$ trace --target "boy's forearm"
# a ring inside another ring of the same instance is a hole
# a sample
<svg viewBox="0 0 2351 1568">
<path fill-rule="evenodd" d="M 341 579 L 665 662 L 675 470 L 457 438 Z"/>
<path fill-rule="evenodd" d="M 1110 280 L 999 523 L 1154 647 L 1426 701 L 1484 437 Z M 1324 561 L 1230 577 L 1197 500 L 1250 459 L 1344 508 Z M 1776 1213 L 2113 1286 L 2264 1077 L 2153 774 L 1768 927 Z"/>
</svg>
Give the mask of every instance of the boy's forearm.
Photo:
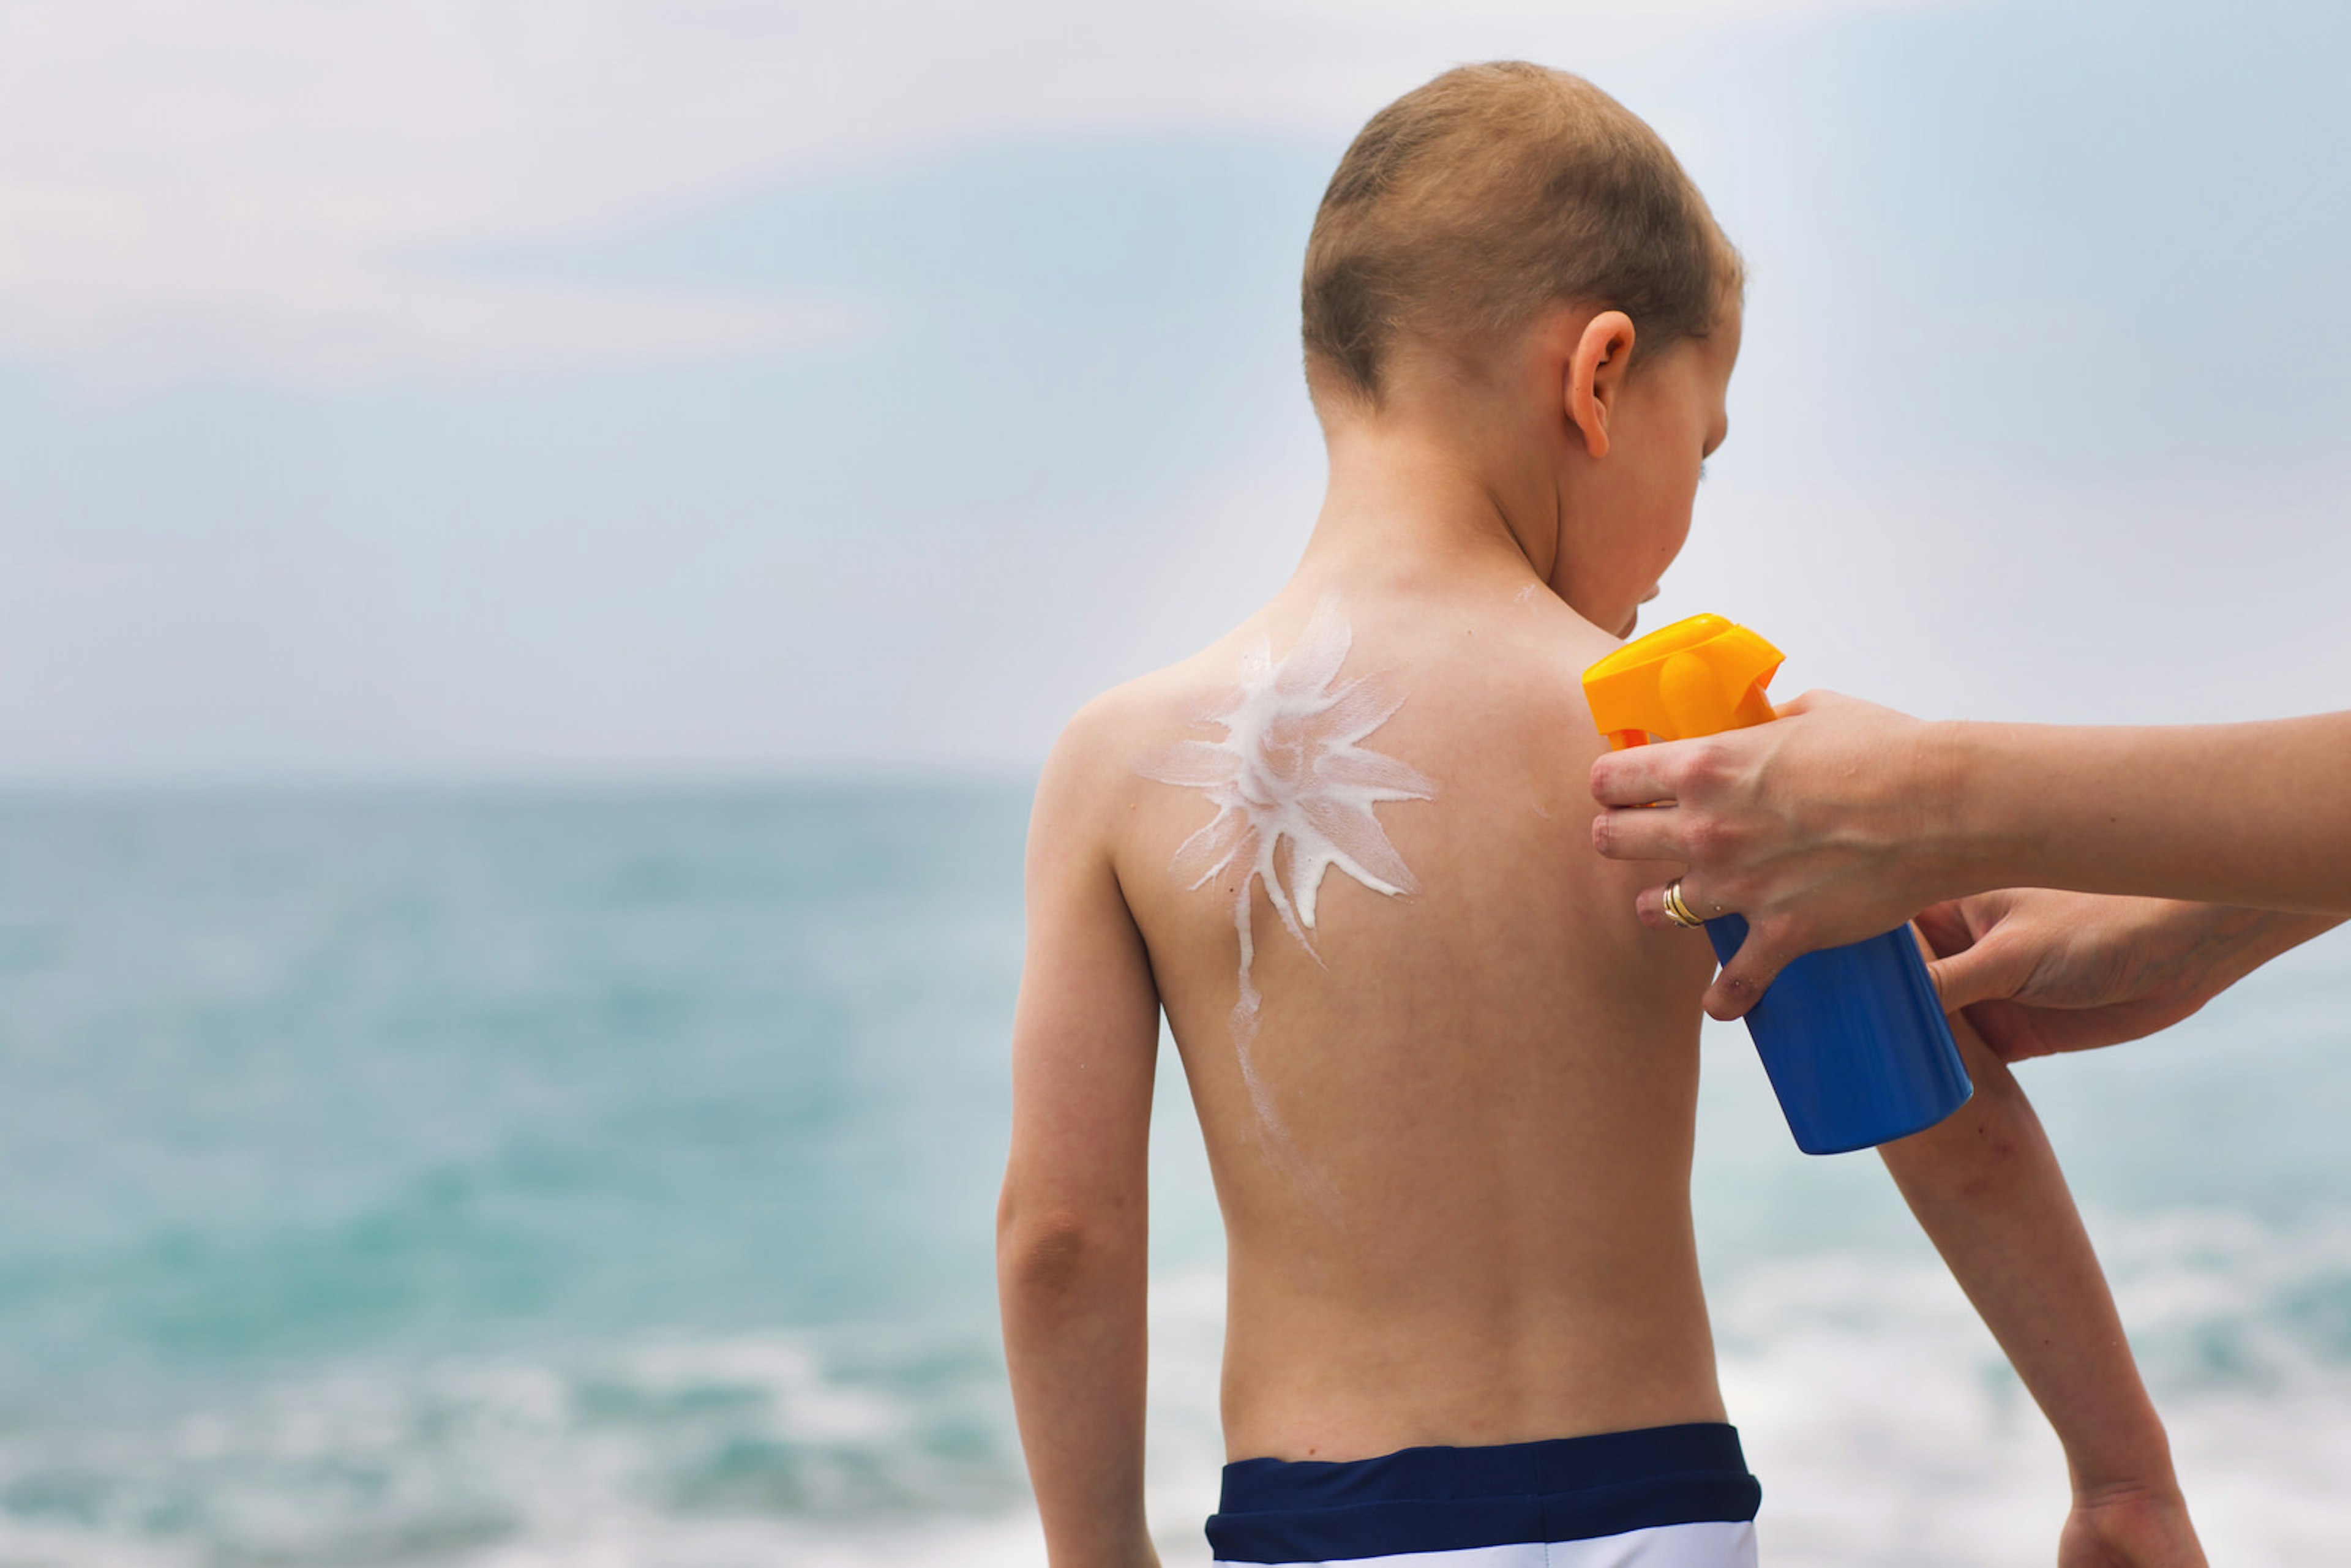
<svg viewBox="0 0 2351 1568">
<path fill-rule="evenodd" d="M 1910 1207 L 2062 1439 L 2077 1494 L 2138 1486 L 2167 1490 L 2176 1487 L 2167 1437 L 2139 1375 L 2107 1285 L 2037 1117 L 2010 1073 L 1962 1025 L 1959 1030 L 1976 1095 L 1938 1127 L 1883 1148 L 1883 1157 Z"/>
<path fill-rule="evenodd" d="M 1144 1415 L 1146 1375 L 1146 1249 L 1141 1239 L 1060 1216 L 1025 1222 L 1008 1203 L 999 1235 L 999 1286 L 1008 1366 L 1023 1443 L 1053 1568 L 1133 1568 L 1155 1563 L 1143 1503 Z"/>
</svg>

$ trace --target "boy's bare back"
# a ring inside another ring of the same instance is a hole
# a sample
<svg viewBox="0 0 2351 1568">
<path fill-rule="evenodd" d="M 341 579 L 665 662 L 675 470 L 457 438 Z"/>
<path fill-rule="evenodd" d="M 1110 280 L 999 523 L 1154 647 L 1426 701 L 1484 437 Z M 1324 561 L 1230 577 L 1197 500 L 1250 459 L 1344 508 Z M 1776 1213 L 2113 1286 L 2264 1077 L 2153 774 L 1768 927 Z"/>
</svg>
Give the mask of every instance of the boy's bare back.
<svg viewBox="0 0 2351 1568">
<path fill-rule="evenodd" d="M 1577 684 L 1583 667 L 1614 645 L 1528 575 L 1469 570 L 1458 580 L 1296 582 L 1248 625 L 1191 659 L 1113 693 L 1090 709 L 1073 737 L 1102 793 L 1097 830 L 1143 943 L 1192 1088 L 1228 1227 L 1230 1286 L 1224 1408 L 1234 1454 L 1322 1458 L 1374 1454 L 1424 1442 L 1499 1442 L 1721 1418 L 1686 1197 L 1698 1065 L 1698 999 L 1711 968 L 1703 942 L 1646 931 L 1623 915 L 1643 875 L 1594 855 L 1581 785 L 1599 745 Z M 1246 883 L 1252 960 L 1242 976 L 1236 901 Z"/>
</svg>

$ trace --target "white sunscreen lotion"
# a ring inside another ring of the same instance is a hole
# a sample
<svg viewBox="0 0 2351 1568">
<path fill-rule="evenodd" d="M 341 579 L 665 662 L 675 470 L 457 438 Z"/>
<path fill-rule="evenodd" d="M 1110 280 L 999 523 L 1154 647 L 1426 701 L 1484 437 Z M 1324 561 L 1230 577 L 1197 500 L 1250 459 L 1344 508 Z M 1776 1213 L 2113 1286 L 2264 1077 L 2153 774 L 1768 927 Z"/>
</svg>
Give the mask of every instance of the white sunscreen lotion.
<svg viewBox="0 0 2351 1568">
<path fill-rule="evenodd" d="M 1231 892 L 1239 948 L 1238 988 L 1230 1025 L 1254 1108 L 1277 1134 L 1280 1126 L 1249 1059 L 1261 998 L 1253 980 L 1252 887 L 1260 883 L 1285 927 L 1312 956 L 1318 892 L 1324 874 L 1334 868 L 1374 892 L 1392 896 L 1417 892 L 1417 882 L 1382 829 L 1372 809 L 1379 802 L 1433 800 L 1436 785 L 1419 771 L 1362 744 L 1403 706 L 1368 677 L 1337 681 L 1353 638 L 1334 594 L 1322 599 L 1294 646 L 1277 664 L 1264 640 L 1243 660 L 1239 685 L 1203 722 L 1225 731 L 1221 740 L 1183 740 L 1142 772 L 1155 780 L 1202 790 L 1216 815 L 1179 847 L 1172 869 L 1195 889 L 1238 873 Z M 1286 886 L 1278 852 L 1288 843 Z"/>
</svg>

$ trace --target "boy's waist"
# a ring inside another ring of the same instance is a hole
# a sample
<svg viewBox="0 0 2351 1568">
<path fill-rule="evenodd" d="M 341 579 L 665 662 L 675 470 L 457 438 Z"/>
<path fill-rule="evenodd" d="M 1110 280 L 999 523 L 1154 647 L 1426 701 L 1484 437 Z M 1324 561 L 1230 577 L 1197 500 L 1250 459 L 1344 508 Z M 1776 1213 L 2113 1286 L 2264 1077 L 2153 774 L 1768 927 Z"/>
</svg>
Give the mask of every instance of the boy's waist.
<svg viewBox="0 0 2351 1568">
<path fill-rule="evenodd" d="M 1222 1407 L 1228 1455 L 1307 1458 L 1320 1453 L 1378 1454 L 1437 1446 L 1488 1444 L 1722 1421 L 1723 1410 L 1703 1295 L 1692 1268 L 1688 1279 L 1661 1279 L 1644 1291 L 1618 1288 L 1584 1295 L 1530 1291 L 1515 1303 L 1490 1301 L 1468 1280 L 1436 1301 L 1301 1299 L 1281 1291 L 1259 1292 L 1248 1270 L 1235 1270 L 1227 1326 Z"/>
</svg>

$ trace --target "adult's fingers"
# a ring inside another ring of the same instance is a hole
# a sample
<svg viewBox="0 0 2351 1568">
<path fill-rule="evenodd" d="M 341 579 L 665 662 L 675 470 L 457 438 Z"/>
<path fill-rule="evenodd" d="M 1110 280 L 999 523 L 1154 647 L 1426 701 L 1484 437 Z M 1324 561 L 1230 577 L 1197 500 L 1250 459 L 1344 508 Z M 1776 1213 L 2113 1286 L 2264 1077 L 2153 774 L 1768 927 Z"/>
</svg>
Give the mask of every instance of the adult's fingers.
<svg viewBox="0 0 2351 1568">
<path fill-rule="evenodd" d="M 1663 742 L 1605 753 L 1594 759 L 1590 775 L 1591 792 L 1601 804 L 1611 806 L 1639 806 L 1677 799 L 1683 751 L 1681 744 Z"/>
<path fill-rule="evenodd" d="M 1635 897 L 1635 915 L 1645 925 L 1660 930 L 1687 929 L 1666 912 L 1665 902 L 1666 883 L 1643 889 Z M 1685 883 L 1683 890 L 1684 902 L 1693 910 L 1712 905 L 1700 905 Z"/>
<path fill-rule="evenodd" d="M 1687 862 L 1683 815 L 1676 807 L 1646 808 L 1614 808 L 1594 819 L 1592 837 L 1595 850 L 1604 857 L 1622 860 Z"/>
</svg>

